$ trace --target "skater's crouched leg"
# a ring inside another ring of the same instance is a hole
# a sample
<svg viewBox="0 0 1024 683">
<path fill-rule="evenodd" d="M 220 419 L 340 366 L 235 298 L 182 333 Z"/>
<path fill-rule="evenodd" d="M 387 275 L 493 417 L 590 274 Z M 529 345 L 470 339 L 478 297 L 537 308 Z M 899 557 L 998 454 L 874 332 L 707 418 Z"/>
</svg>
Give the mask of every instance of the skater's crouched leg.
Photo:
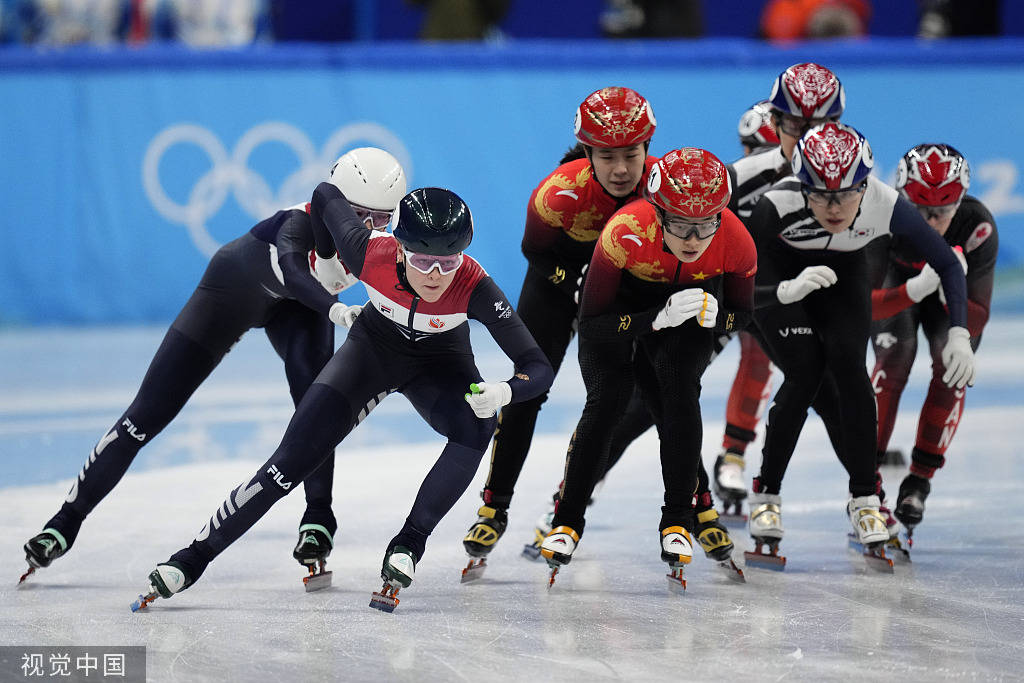
<svg viewBox="0 0 1024 683">
<path fill-rule="evenodd" d="M 449 441 L 422 483 L 413 506 L 402 530 L 389 544 L 389 548 L 399 545 L 403 545 L 413 550 L 418 558 L 422 558 L 427 538 L 439 522 L 455 504 L 469 486 L 477 470 L 484 451 L 482 447 L 473 448 Z"/>
</svg>

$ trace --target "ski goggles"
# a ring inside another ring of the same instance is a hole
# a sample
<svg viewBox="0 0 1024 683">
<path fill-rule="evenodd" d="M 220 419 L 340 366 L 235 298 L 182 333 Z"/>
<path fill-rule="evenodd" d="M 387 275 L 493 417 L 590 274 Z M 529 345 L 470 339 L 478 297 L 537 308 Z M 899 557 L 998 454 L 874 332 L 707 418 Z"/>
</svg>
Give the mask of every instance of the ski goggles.
<svg viewBox="0 0 1024 683">
<path fill-rule="evenodd" d="M 809 205 L 823 208 L 834 204 L 844 208 L 849 207 L 858 202 L 860 198 L 866 190 L 867 184 L 863 183 L 855 187 L 842 190 L 828 191 L 811 190 L 807 188 L 802 188 L 802 192 L 807 199 Z"/>
<path fill-rule="evenodd" d="M 407 265 L 424 274 L 430 274 L 432 270 L 436 267 L 439 271 L 441 275 L 447 275 L 453 273 L 459 269 L 463 262 L 463 252 L 450 255 L 438 255 L 420 254 L 409 251 L 403 248 L 405 255 Z"/>
<path fill-rule="evenodd" d="M 951 218 L 956 212 L 960 205 L 959 201 L 951 204 L 939 206 L 919 205 L 914 205 L 918 211 L 926 220 L 939 219 L 939 220 Z"/>
<path fill-rule="evenodd" d="M 680 239 L 687 240 L 693 235 L 699 240 L 705 240 L 711 238 L 717 231 L 721 224 L 721 212 L 715 216 L 701 221 L 690 221 L 679 218 L 668 216 L 663 224 L 663 229 L 668 233 Z"/>
<path fill-rule="evenodd" d="M 799 138 L 808 130 L 813 127 L 824 123 L 837 121 L 838 117 L 826 118 L 814 118 L 810 119 L 794 116 L 790 114 L 782 114 L 779 120 L 779 129 L 783 132 L 794 137 Z"/>
<path fill-rule="evenodd" d="M 392 211 L 377 210 L 371 209 L 355 204 L 351 204 L 354 211 L 361 222 L 366 224 L 368 220 L 372 230 L 384 231 L 391 221 L 393 213 Z"/>
</svg>

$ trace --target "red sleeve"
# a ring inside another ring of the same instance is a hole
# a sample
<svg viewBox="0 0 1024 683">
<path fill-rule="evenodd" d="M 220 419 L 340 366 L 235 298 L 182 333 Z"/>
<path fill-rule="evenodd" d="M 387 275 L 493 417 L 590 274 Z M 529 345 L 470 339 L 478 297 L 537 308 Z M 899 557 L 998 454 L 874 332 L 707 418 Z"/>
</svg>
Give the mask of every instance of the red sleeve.
<svg viewBox="0 0 1024 683">
<path fill-rule="evenodd" d="M 872 307 L 872 319 L 877 321 L 891 317 L 904 310 L 914 304 L 906 292 L 906 284 L 904 283 L 896 287 L 885 289 L 876 289 L 872 291 L 871 299 Z"/>
</svg>

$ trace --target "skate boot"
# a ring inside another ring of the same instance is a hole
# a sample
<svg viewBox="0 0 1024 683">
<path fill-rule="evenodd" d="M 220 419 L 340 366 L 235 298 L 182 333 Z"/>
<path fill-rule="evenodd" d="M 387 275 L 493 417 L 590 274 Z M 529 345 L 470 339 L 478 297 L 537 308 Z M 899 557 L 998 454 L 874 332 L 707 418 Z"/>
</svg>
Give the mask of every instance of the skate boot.
<svg viewBox="0 0 1024 683">
<path fill-rule="evenodd" d="M 750 495 L 750 515 L 748 524 L 749 532 L 756 545 L 755 552 L 745 552 L 744 555 L 747 566 L 752 566 L 779 571 L 784 570 L 786 558 L 778 554 L 778 546 L 784 532 L 781 520 L 781 495 L 755 492 Z M 763 552 L 766 545 L 769 552 Z"/>
<path fill-rule="evenodd" d="M 389 613 L 393 612 L 399 603 L 397 595 L 401 588 L 407 588 L 413 581 L 417 559 L 415 553 L 404 546 L 399 545 L 387 551 L 382 565 L 381 576 L 384 582 L 381 591 L 373 593 L 369 606 Z"/>
<path fill-rule="evenodd" d="M 166 599 L 190 586 L 192 582 L 188 576 L 183 565 L 173 560 L 166 563 L 158 564 L 155 570 L 150 573 L 148 578 L 150 583 L 148 592 L 144 595 L 140 595 L 130 606 L 131 611 L 135 612 L 145 608 L 158 597 Z"/>
<path fill-rule="evenodd" d="M 463 540 L 463 545 L 470 558 L 468 565 L 463 569 L 461 582 L 465 583 L 481 577 L 486 568 L 486 558 L 506 530 L 508 521 L 506 509 L 492 506 L 485 504 L 478 509 L 478 519 L 470 528 Z"/>
<path fill-rule="evenodd" d="M 299 530 L 299 539 L 292 556 L 302 565 L 308 568 L 309 575 L 303 578 L 306 593 L 330 587 L 332 578 L 332 572 L 325 571 L 326 559 L 330 554 L 333 548 L 333 540 L 331 535 L 325 527 L 315 524 L 303 524 Z"/>
<path fill-rule="evenodd" d="M 569 526 L 559 526 L 552 529 L 542 542 L 540 551 L 542 556 L 547 560 L 548 565 L 552 569 L 549 580 L 549 587 L 554 584 L 555 577 L 561 567 L 570 563 L 574 552 L 578 545 L 580 538 L 579 534 Z"/>
<path fill-rule="evenodd" d="M 29 566 L 26 572 L 19 578 L 19 585 L 27 579 L 38 568 L 48 567 L 53 561 L 63 555 L 68 550 L 68 545 L 63 535 L 55 529 L 47 528 L 27 541 L 23 547 L 26 554 L 26 560 Z"/>
<path fill-rule="evenodd" d="M 555 505 L 558 499 L 559 494 L 556 490 L 550 501 L 549 509 L 540 516 L 535 524 L 532 542 L 523 546 L 522 555 L 527 558 L 533 560 L 538 560 L 541 556 L 541 545 L 546 537 L 551 531 L 555 509 Z"/>
<path fill-rule="evenodd" d="M 847 510 L 854 532 L 850 536 L 850 547 L 861 551 L 870 567 L 888 573 L 892 572 L 893 563 L 885 554 L 884 544 L 889 540 L 889 531 L 886 524 L 886 519 L 880 511 L 881 504 L 878 495 L 852 497 L 848 503 Z"/>
<path fill-rule="evenodd" d="M 713 508 L 709 508 L 696 514 L 697 524 L 696 532 L 698 542 L 704 551 L 707 558 L 717 563 L 719 567 L 727 571 L 730 578 L 739 582 L 746 582 L 742 572 L 734 563 L 731 557 L 734 546 L 727 530 L 721 522 L 717 511 Z"/>
<path fill-rule="evenodd" d="M 684 567 L 692 561 L 692 539 L 690 534 L 683 526 L 670 526 L 661 530 L 661 559 L 669 564 L 671 572 L 666 575 L 670 585 L 670 589 L 676 592 L 685 591 L 686 583 L 684 576 Z"/>
<path fill-rule="evenodd" d="M 742 520 L 742 502 L 747 496 L 747 491 L 743 476 L 744 464 L 745 464 L 743 455 L 726 449 L 717 457 L 714 469 L 714 479 L 713 486 L 715 495 L 723 502 L 723 518 L 728 518 L 732 521 Z"/>
<path fill-rule="evenodd" d="M 925 508 L 925 501 L 930 492 L 930 481 L 913 474 L 908 474 L 901 483 L 894 513 L 896 517 L 906 528 L 909 546 L 912 547 L 912 533 L 915 527 L 922 521 Z"/>
</svg>

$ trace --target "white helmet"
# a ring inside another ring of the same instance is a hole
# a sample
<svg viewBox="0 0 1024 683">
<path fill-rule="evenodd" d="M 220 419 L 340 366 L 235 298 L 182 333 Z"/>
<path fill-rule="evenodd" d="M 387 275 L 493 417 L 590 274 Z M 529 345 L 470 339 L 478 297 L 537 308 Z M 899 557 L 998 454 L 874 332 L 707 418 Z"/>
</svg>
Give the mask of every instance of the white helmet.
<svg viewBox="0 0 1024 683">
<path fill-rule="evenodd" d="M 339 158 L 332 168 L 329 180 L 344 193 L 349 202 L 364 208 L 379 211 L 393 212 L 406 192 L 406 178 L 403 168 L 396 158 L 384 150 L 371 147 L 364 147 L 351 150 Z"/>
</svg>

